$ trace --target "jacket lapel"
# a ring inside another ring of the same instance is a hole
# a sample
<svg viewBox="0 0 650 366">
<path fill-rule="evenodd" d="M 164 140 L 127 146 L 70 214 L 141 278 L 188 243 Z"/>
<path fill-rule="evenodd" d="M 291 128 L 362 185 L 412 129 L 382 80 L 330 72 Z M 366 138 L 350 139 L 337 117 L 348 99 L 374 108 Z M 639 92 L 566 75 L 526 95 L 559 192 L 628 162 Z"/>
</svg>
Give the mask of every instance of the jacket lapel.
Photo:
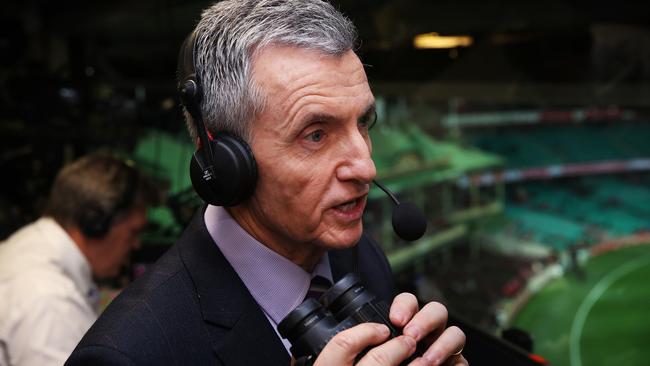
<svg viewBox="0 0 650 366">
<path fill-rule="evenodd" d="M 330 262 L 330 266 L 332 273 L 334 283 L 335 283 L 348 273 L 358 272 L 357 268 L 357 246 L 341 250 L 332 250 L 328 252 Z"/>
<path fill-rule="evenodd" d="M 289 355 L 278 336 L 270 325 L 269 321 L 263 313 L 257 309 L 250 309 L 243 313 L 239 320 L 224 339 L 223 343 L 216 348 L 216 352 L 225 365 L 289 365 L 290 361 Z M 260 324 L 267 324 L 261 328 Z"/>
<path fill-rule="evenodd" d="M 199 210 L 186 230 L 185 237 L 179 248 L 181 258 L 194 283 L 204 322 L 212 340 L 213 349 L 218 357 L 226 365 L 288 365 L 290 358 L 278 336 L 268 320 L 230 264 L 222 254 L 208 233 L 203 218 L 204 208 Z"/>
</svg>

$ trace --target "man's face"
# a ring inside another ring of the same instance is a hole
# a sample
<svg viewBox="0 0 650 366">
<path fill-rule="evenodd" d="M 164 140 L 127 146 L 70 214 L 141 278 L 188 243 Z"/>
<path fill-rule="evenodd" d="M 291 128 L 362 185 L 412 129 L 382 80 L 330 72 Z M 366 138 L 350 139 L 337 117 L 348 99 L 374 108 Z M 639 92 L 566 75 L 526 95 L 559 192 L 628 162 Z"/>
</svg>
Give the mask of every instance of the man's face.
<svg viewBox="0 0 650 366">
<path fill-rule="evenodd" d="M 106 235 L 93 244 L 99 251 L 98 260 L 93 267 L 93 274 L 99 278 L 106 278 L 113 277 L 119 274 L 121 266 L 128 256 L 131 250 L 138 249 L 140 246 L 139 236 L 147 221 L 146 210 L 143 208 L 136 208 L 129 213 L 123 218 L 114 223 Z"/>
<path fill-rule="evenodd" d="M 302 250 L 324 249 L 349 247 L 357 242 L 362 232 L 361 218 L 365 207 L 369 185 L 377 173 L 371 157 L 371 144 L 368 134 L 368 128 L 375 118 L 374 99 L 369 87 L 363 67 L 357 56 L 351 51 L 339 57 L 329 56 L 315 51 L 286 46 L 271 46 L 262 50 L 253 63 L 253 78 L 266 96 L 265 110 L 254 120 L 251 146 L 259 167 L 259 181 L 253 199 L 245 205 L 253 220 L 242 225 L 251 230 L 253 235 L 279 253 L 291 259 Z"/>
</svg>

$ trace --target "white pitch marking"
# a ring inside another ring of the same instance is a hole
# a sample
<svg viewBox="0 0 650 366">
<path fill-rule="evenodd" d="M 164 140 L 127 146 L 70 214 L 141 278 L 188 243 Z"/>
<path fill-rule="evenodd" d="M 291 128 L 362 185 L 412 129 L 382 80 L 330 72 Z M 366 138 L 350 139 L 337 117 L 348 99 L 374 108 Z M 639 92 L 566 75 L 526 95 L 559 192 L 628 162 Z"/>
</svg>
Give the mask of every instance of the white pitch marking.
<svg viewBox="0 0 650 366">
<path fill-rule="evenodd" d="M 638 268 L 643 266 L 646 262 L 650 262 L 650 257 L 647 256 L 638 258 L 634 261 L 625 263 L 620 266 L 615 270 L 609 273 L 599 280 L 582 302 L 573 320 L 570 333 L 570 362 L 571 366 L 582 366 L 580 347 L 580 340 L 585 322 L 591 309 L 606 290 L 612 284 L 621 277 Z"/>
</svg>

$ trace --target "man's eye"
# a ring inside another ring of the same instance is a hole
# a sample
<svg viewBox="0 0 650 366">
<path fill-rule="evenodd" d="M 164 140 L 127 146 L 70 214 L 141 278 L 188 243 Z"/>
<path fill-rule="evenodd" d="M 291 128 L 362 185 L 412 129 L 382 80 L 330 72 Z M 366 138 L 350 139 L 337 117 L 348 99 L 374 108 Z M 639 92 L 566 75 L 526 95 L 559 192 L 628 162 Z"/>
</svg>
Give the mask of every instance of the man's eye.
<svg viewBox="0 0 650 366">
<path fill-rule="evenodd" d="M 324 131 L 322 130 L 318 130 L 311 132 L 306 138 L 313 142 L 320 142 L 324 136 Z"/>
<path fill-rule="evenodd" d="M 372 116 L 367 116 L 360 119 L 359 119 L 358 123 L 359 127 L 364 128 L 362 129 L 370 130 L 375 124 L 377 120 L 377 115 L 375 114 L 370 115 Z"/>
</svg>

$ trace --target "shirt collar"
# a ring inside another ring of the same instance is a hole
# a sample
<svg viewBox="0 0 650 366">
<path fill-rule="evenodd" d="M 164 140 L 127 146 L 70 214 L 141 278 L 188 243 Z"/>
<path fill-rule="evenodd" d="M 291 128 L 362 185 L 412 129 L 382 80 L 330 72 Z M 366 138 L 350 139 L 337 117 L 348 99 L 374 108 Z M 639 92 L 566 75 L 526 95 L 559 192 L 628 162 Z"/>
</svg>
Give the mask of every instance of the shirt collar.
<svg viewBox="0 0 650 366">
<path fill-rule="evenodd" d="M 48 242 L 52 252 L 51 259 L 55 265 L 61 268 L 64 274 L 70 278 L 77 288 L 92 305 L 96 305 L 98 294 L 97 287 L 92 279 L 92 273 L 90 264 L 77 245 L 63 228 L 53 219 L 49 217 L 42 217 L 35 223 L 36 227 L 41 233 L 43 238 Z"/>
<path fill-rule="evenodd" d="M 253 297 L 271 319 L 277 324 L 305 299 L 312 277 L 319 275 L 333 282 L 328 255 L 323 255 L 312 273 L 308 273 L 301 267 L 262 244 L 245 231 L 230 215 L 223 207 L 208 205 L 205 211 L 204 217 L 207 229 L 213 240 L 244 283 Z"/>
</svg>

